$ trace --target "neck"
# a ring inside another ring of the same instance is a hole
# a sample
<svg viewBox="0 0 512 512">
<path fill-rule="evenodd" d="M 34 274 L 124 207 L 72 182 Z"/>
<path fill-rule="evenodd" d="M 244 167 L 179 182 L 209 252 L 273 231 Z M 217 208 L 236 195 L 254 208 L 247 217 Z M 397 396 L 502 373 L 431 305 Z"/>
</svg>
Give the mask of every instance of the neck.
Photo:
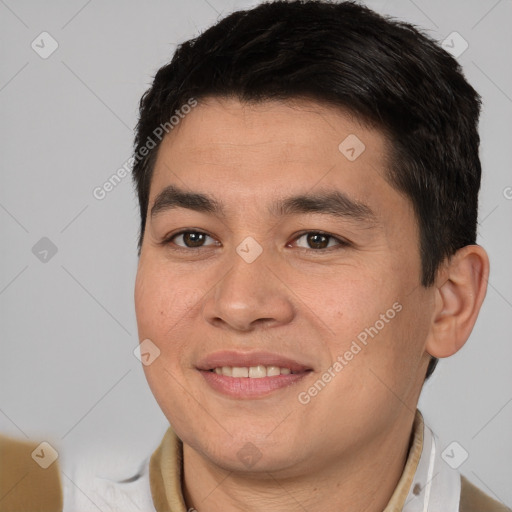
<svg viewBox="0 0 512 512">
<path fill-rule="evenodd" d="M 292 474 L 275 471 L 263 471 L 259 474 L 228 471 L 219 467 L 186 444 L 183 448 L 184 474 L 183 489 L 184 498 L 189 510 L 194 508 L 200 512 L 237 512 L 241 510 L 252 512 L 264 510 L 270 512 L 286 510 L 307 510 L 311 512 L 330 510 L 382 512 L 388 504 L 402 474 L 409 450 L 414 416 L 409 413 L 395 423 L 391 430 L 371 440 L 355 453 L 336 457 L 313 471 L 298 471 Z M 306 460 L 304 466 L 311 468 Z"/>
</svg>

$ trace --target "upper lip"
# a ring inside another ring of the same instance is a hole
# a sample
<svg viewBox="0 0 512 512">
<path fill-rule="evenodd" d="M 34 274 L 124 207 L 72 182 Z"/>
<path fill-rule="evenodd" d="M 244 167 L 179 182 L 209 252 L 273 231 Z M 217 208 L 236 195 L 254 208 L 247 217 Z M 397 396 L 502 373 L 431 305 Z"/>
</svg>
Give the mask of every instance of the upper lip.
<svg viewBox="0 0 512 512">
<path fill-rule="evenodd" d="M 252 352 L 230 351 L 220 351 L 207 355 L 198 362 L 197 367 L 200 370 L 211 370 L 215 368 L 224 366 L 235 367 L 248 367 L 261 365 L 266 366 L 274 366 L 284 368 L 288 368 L 293 372 L 300 372 L 310 370 L 313 368 L 298 361 L 278 354 L 267 352 Z"/>
</svg>

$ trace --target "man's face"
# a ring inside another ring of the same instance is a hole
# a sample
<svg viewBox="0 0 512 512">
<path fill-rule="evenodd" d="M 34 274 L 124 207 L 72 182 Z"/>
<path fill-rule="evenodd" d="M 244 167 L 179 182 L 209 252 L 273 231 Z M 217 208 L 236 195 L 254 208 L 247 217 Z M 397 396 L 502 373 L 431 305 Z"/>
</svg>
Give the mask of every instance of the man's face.
<svg viewBox="0 0 512 512">
<path fill-rule="evenodd" d="M 424 348 L 433 309 L 433 290 L 420 287 L 419 234 L 411 203 L 385 180 L 387 153 L 384 136 L 331 107 L 305 101 L 250 104 L 212 98 L 200 102 L 161 143 L 151 184 L 148 215 L 135 288 L 135 299 L 140 341 L 149 339 L 161 352 L 144 370 L 154 396 L 180 438 L 197 453 L 229 470 L 309 472 L 323 464 L 376 449 L 399 421 L 411 420 L 428 361 Z M 186 204 L 170 194 L 170 185 L 181 192 L 206 195 L 210 201 L 196 199 Z"/>
</svg>

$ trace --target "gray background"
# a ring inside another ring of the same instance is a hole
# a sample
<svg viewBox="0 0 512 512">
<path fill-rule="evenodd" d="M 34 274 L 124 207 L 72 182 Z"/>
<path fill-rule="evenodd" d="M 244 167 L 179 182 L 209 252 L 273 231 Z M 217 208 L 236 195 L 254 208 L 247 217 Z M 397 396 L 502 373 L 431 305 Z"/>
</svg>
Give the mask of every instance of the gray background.
<svg viewBox="0 0 512 512">
<path fill-rule="evenodd" d="M 47 440 L 59 450 L 62 461 L 99 455 L 131 465 L 152 452 L 168 426 L 146 383 L 139 361 L 131 353 L 138 342 L 133 303 L 138 208 L 129 176 L 101 201 L 93 198 L 92 189 L 103 184 L 130 156 L 139 100 L 157 69 L 169 59 L 177 43 L 197 34 L 233 9 L 249 6 L 251 2 L 228 0 L 184 0 L 140 2 L 52 1 L 48 2 L 0 0 L 1 67 L 0 76 L 1 176 L 0 199 L 1 250 L 0 271 L 1 356 L 0 361 L 0 431 L 22 439 Z M 386 1 L 366 1 L 367 6 L 421 26 L 440 41 L 455 30 L 470 44 L 459 59 L 471 84 L 483 95 L 484 107 L 481 123 L 483 176 L 480 216 L 479 241 L 488 250 L 492 264 L 487 299 L 469 342 L 455 357 L 442 361 L 422 395 L 420 405 L 426 419 L 440 437 L 442 449 L 455 440 L 470 454 L 459 470 L 492 496 L 512 506 L 512 374 L 511 370 L 512 274 L 510 267 L 512 220 L 512 160 L 512 70 L 510 66 L 512 5 L 511 0 L 435 1 L 418 0 Z M 30 45 L 46 30 L 60 46 L 45 60 Z M 31 251 L 34 245 L 45 236 L 58 248 L 44 263 Z"/>
</svg>

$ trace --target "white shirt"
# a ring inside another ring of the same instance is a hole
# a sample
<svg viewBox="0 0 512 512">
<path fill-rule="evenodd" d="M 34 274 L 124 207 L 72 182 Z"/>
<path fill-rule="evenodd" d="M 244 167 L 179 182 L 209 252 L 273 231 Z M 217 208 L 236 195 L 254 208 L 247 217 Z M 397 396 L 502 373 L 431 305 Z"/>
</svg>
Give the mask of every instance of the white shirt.
<svg viewBox="0 0 512 512">
<path fill-rule="evenodd" d="M 63 494 L 63 512 L 125 512 L 156 512 L 151 495 L 149 476 L 149 465 L 150 455 L 145 460 L 141 461 L 138 468 L 129 467 L 125 469 L 124 477 L 118 478 L 124 469 L 117 467 L 112 469 L 112 461 L 107 465 L 102 465 L 101 461 L 97 460 L 93 463 L 67 464 L 61 460 L 61 467 Z M 107 475 L 100 468 L 111 467 Z"/>
</svg>

